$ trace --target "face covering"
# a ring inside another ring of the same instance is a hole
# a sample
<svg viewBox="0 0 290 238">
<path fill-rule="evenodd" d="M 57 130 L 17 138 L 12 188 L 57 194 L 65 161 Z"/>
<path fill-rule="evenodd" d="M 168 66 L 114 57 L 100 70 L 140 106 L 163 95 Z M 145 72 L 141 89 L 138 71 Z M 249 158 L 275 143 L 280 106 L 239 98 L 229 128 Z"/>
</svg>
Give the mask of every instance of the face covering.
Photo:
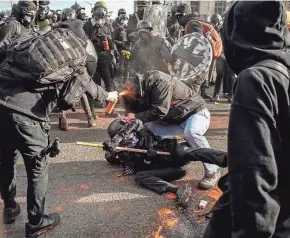
<svg viewBox="0 0 290 238">
<path fill-rule="evenodd" d="M 105 20 L 103 19 L 94 19 L 94 20 L 95 25 L 93 25 L 97 27 L 101 27 L 105 24 Z"/>
<path fill-rule="evenodd" d="M 138 33 L 139 37 L 142 42 L 147 42 L 150 38 L 151 34 L 147 32 L 141 31 L 139 32 Z"/>
</svg>

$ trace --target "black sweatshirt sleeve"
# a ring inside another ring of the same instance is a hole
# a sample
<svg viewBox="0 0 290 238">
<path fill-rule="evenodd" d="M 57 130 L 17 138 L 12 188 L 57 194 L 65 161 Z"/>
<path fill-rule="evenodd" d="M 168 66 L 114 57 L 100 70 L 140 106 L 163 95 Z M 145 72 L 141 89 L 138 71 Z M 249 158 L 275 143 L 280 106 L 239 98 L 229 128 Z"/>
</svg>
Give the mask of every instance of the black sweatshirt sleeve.
<svg viewBox="0 0 290 238">
<path fill-rule="evenodd" d="M 136 114 L 136 119 L 140 119 L 143 123 L 146 123 L 155 121 L 163 119 L 167 114 L 170 108 L 171 101 L 172 97 L 172 87 L 171 83 L 165 80 L 157 79 L 155 80 L 157 81 L 152 82 L 153 86 L 150 86 L 150 92 L 145 92 L 149 94 L 151 103 L 150 102 L 150 107 L 147 111 L 139 113 Z"/>
<path fill-rule="evenodd" d="M 232 237 L 239 238 L 246 238 L 253 237 L 266 238 L 271 237 L 274 233 L 276 223 L 280 208 L 278 202 L 276 191 L 278 182 L 278 175 L 277 166 L 274 153 L 273 144 L 277 139 L 275 138 L 276 132 L 274 114 L 277 103 L 277 97 L 273 82 L 261 68 L 250 68 L 241 73 L 237 81 L 234 99 L 230 115 L 228 142 L 228 159 L 231 206 L 232 222 Z"/>
</svg>

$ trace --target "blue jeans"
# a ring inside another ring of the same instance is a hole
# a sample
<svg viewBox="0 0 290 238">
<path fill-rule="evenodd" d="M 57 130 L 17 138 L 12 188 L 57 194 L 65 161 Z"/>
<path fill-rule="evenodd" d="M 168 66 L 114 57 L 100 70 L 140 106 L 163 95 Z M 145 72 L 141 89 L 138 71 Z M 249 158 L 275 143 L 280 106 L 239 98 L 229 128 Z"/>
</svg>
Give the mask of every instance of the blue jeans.
<svg viewBox="0 0 290 238">
<path fill-rule="evenodd" d="M 185 121 L 179 125 L 169 124 L 163 124 L 159 122 L 146 123 L 147 128 L 154 134 L 159 136 L 162 138 L 177 136 L 184 136 L 185 140 L 191 147 L 196 148 L 211 148 L 205 136 L 204 135 L 207 131 L 210 125 L 210 112 L 206 108 L 191 116 Z M 205 170 L 205 174 L 208 175 L 212 174 L 218 171 L 219 167 L 211 164 L 203 163 Z"/>
</svg>

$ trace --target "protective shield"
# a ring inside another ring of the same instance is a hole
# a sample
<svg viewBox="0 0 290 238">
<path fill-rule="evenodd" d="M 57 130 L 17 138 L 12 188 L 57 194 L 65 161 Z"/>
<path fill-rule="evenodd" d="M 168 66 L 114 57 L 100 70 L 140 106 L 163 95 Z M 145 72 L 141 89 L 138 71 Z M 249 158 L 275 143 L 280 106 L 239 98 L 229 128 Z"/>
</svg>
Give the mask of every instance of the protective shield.
<svg viewBox="0 0 290 238">
<path fill-rule="evenodd" d="M 173 47 L 171 52 L 174 62 L 170 69 L 171 75 L 175 76 L 192 88 L 197 84 L 200 85 L 204 80 L 209 70 L 212 60 L 212 48 L 210 42 L 202 35 L 198 33 L 192 33 L 186 35 L 179 39 L 177 43 Z"/>
<path fill-rule="evenodd" d="M 144 11 L 144 15 L 143 19 L 151 21 L 153 28 L 153 35 L 159 35 L 163 37 L 167 36 L 166 35 L 167 27 L 167 10 L 164 5 L 150 5 L 152 6 L 147 6 Z"/>
<path fill-rule="evenodd" d="M 92 40 L 87 40 L 87 45 L 86 49 L 87 55 L 87 65 L 86 63 L 87 70 L 89 75 L 92 76 L 95 74 L 97 66 L 98 58 L 97 54 L 95 50 L 95 48 L 91 41 Z"/>
</svg>

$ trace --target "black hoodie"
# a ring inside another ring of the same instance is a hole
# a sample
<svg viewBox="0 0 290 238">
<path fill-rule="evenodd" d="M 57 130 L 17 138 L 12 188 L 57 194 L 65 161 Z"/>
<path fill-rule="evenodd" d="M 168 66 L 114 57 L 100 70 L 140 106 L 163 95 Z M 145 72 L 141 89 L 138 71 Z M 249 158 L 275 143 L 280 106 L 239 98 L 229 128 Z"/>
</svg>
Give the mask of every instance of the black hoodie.
<svg viewBox="0 0 290 238">
<path fill-rule="evenodd" d="M 289 228 L 290 220 L 290 111 L 289 83 L 290 55 L 289 50 L 290 42 L 289 33 L 286 27 L 286 13 L 282 2 L 276 1 L 242 1 L 234 4 L 229 11 L 225 19 L 223 36 L 225 57 L 229 65 L 238 76 L 234 89 L 234 97 L 230 115 L 228 142 L 228 154 L 229 188 L 218 201 L 210 222 L 210 226 L 215 235 L 213 236 L 206 233 L 204 237 L 266 238 L 271 237 L 290 237 L 290 229 L 285 226 L 287 222 Z"/>
</svg>

